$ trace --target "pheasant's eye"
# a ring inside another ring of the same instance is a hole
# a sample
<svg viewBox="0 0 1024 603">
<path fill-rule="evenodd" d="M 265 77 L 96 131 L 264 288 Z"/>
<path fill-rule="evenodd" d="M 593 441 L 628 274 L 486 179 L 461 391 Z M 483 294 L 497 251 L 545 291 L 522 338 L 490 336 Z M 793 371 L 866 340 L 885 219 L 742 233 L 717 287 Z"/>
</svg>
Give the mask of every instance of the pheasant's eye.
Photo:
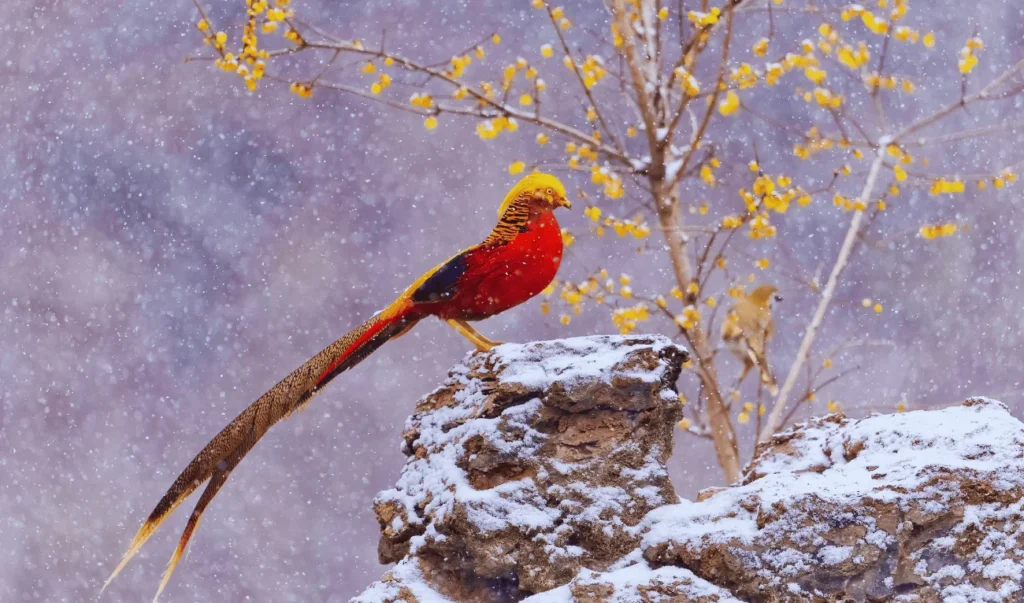
<svg viewBox="0 0 1024 603">
<path fill-rule="evenodd" d="M 546 191 L 548 195 L 552 195 L 553 193 L 553 189 L 550 188 Z"/>
</svg>

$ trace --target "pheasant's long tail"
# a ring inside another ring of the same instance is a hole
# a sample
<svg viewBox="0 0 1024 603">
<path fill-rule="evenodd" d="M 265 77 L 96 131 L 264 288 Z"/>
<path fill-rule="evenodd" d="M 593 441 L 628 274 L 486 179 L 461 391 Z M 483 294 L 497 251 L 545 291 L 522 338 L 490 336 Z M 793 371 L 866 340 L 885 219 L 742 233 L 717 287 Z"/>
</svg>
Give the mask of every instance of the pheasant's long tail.
<svg viewBox="0 0 1024 603">
<path fill-rule="evenodd" d="M 160 583 L 156 596 L 160 595 L 182 555 L 206 508 L 226 481 L 230 473 L 259 440 L 273 425 L 304 405 L 335 376 L 359 363 L 387 341 L 402 334 L 423 318 L 402 299 L 330 345 L 282 380 L 248 407 L 216 435 L 195 457 L 173 483 L 135 535 L 125 554 L 104 585 L 104 590 L 162 523 L 186 498 L 205 482 L 210 481 L 192 513 Z"/>
</svg>

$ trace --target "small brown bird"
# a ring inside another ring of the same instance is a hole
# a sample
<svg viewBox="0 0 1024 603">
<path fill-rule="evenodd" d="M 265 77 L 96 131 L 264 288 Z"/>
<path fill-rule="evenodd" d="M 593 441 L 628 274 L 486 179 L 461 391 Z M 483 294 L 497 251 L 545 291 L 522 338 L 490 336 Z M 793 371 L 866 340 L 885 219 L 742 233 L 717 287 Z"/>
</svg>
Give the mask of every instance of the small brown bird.
<svg viewBox="0 0 1024 603">
<path fill-rule="evenodd" d="M 776 395 L 778 390 L 774 376 L 767 362 L 765 355 L 767 343 L 774 333 L 774 324 L 772 316 L 772 301 L 781 301 L 781 297 L 776 294 L 777 288 L 771 285 L 761 285 L 748 294 L 741 294 L 731 307 L 721 327 L 721 337 L 726 346 L 743 364 L 743 369 L 739 380 L 741 384 L 751 369 L 755 368 L 759 371 L 761 383 L 766 387 L 772 395 Z"/>
</svg>

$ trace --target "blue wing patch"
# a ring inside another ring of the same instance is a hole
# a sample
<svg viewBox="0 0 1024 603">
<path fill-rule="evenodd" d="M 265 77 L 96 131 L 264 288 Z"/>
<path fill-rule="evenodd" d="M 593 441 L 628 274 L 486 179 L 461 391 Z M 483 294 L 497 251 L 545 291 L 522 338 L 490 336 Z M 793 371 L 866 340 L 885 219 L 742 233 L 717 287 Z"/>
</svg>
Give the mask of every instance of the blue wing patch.
<svg viewBox="0 0 1024 603">
<path fill-rule="evenodd" d="M 444 301 L 455 295 L 457 282 L 468 269 L 467 250 L 450 259 L 420 285 L 412 295 L 412 301 L 419 303 L 426 303 Z"/>
</svg>

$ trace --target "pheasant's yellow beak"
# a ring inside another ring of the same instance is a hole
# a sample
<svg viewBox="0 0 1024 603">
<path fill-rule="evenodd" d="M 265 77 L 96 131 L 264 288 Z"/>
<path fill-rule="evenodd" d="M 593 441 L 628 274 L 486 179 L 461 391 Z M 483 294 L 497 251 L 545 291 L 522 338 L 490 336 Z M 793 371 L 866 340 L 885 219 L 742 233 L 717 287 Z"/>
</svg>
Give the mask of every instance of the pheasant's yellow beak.
<svg viewBox="0 0 1024 603">
<path fill-rule="evenodd" d="M 571 209 L 571 203 L 568 199 L 559 196 L 555 198 L 555 204 L 558 206 L 564 207 L 567 209 Z"/>
</svg>

